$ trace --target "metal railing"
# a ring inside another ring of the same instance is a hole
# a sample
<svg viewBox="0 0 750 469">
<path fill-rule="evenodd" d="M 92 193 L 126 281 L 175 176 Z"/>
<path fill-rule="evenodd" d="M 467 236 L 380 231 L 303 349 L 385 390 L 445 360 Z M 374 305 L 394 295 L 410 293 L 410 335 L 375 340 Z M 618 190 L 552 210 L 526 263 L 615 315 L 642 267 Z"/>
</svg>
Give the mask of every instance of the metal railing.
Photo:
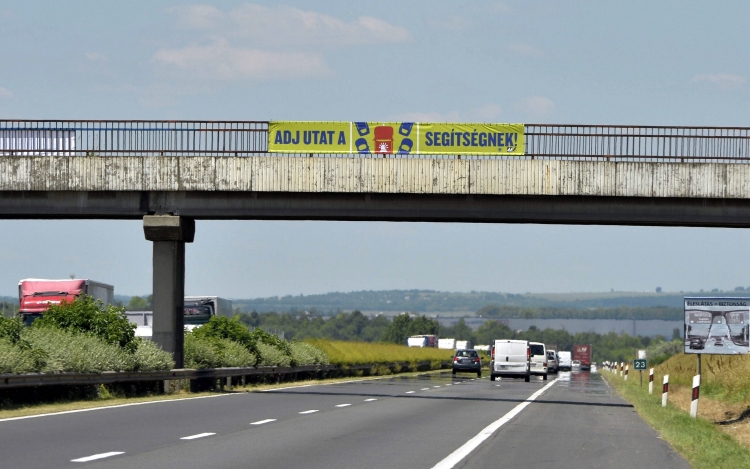
<svg viewBox="0 0 750 469">
<path fill-rule="evenodd" d="M 268 155 L 268 121 L 190 121 L 92 120 L 86 121 L 64 120 L 0 120 L 0 155 L 74 156 L 79 155 L 124 156 L 163 156 L 178 157 L 201 156 L 247 156 Z M 389 158 L 464 159 L 536 159 L 604 161 L 675 162 L 750 162 L 750 127 L 698 127 L 525 124 L 525 156 L 429 155 L 388 155 Z M 337 158 L 345 157 L 372 158 L 377 156 L 341 154 L 295 154 L 286 156 Z"/>
</svg>

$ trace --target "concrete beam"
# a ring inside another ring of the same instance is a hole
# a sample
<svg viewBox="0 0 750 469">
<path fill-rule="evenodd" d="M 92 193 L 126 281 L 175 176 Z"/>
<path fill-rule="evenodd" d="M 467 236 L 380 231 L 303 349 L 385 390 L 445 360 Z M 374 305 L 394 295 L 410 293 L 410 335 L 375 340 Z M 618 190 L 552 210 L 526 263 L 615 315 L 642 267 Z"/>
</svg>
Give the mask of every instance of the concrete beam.
<svg viewBox="0 0 750 469">
<path fill-rule="evenodd" d="M 71 192 L 37 191 L 28 192 L 0 191 L 0 219 L 138 219 L 156 213 L 172 213 L 194 219 L 240 219 L 433 222 L 583 224 L 653 226 L 733 227 L 750 228 L 750 199 L 570 196 L 450 195 L 259 192 Z M 188 239 L 187 232 L 182 230 L 183 239 Z"/>
<path fill-rule="evenodd" d="M 164 215 L 148 216 L 144 217 L 144 232 L 147 240 L 153 241 L 153 340 L 166 351 L 172 353 L 176 368 L 184 368 L 184 288 L 185 266 L 185 243 L 194 241 L 195 221 L 178 216 Z"/>
</svg>

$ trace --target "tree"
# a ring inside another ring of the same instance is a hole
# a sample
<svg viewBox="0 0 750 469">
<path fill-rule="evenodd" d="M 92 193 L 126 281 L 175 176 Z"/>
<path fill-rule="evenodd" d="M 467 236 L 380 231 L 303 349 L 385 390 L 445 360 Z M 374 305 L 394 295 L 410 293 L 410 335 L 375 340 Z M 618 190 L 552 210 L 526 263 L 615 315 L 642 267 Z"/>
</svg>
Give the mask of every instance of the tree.
<svg viewBox="0 0 750 469">
<path fill-rule="evenodd" d="M 142 297 L 136 296 L 132 296 L 125 310 L 132 311 L 147 311 L 152 310 L 152 305 L 153 295 L 149 295 L 146 297 Z"/>
<path fill-rule="evenodd" d="M 672 340 L 678 340 L 682 338 L 680 329 L 678 328 L 674 328 L 673 331 L 672 336 Z"/>
<path fill-rule="evenodd" d="M 656 292 L 659 293 L 663 292 L 662 291 L 662 288 L 659 286 L 656 287 Z"/>
</svg>

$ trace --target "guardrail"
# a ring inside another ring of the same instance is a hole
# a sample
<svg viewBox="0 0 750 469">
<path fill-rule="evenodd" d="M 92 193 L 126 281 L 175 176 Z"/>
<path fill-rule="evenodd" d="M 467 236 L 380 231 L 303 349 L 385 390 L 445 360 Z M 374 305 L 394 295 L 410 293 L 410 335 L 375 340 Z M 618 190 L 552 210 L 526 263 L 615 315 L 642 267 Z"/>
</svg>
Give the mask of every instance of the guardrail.
<svg viewBox="0 0 750 469">
<path fill-rule="evenodd" d="M 0 120 L 0 155 L 37 156 L 77 156 L 91 154 L 106 156 L 242 156 L 246 157 L 268 155 L 268 121 L 223 121 L 65 120 Z M 409 155 L 387 155 L 390 158 L 469 159 L 542 159 L 598 161 L 677 162 L 750 162 L 750 127 L 627 126 L 594 125 L 525 124 L 525 156 Z M 290 154 L 285 156 L 336 158 L 346 157 L 369 158 L 373 156 L 320 154 Z"/>
<path fill-rule="evenodd" d="M 416 365 L 417 369 L 429 367 L 432 362 L 398 362 L 400 363 L 380 364 L 352 365 L 343 367 L 339 365 L 315 365 L 292 367 L 265 367 L 194 369 L 176 369 L 165 371 L 131 372 L 107 372 L 87 374 L 73 373 L 64 373 L 44 374 L 40 373 L 24 374 L 0 374 L 0 390 L 6 389 L 62 385 L 94 385 L 133 382 L 179 380 L 217 379 L 240 376 L 281 375 L 296 373 L 324 372 L 356 370 L 371 371 L 374 367 L 385 366 L 393 370 Z M 450 366 L 450 362 L 441 362 L 442 369 Z"/>
</svg>

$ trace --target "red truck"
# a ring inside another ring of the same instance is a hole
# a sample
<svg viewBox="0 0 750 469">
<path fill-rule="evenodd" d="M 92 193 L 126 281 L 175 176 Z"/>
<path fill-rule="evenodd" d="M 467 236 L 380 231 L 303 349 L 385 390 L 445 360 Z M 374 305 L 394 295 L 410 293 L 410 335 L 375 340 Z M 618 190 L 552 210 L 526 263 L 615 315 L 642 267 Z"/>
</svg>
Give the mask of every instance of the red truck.
<svg viewBox="0 0 750 469">
<path fill-rule="evenodd" d="M 592 352 L 590 344 L 575 344 L 573 347 L 573 355 L 572 357 L 573 361 L 578 361 L 580 364 L 580 370 L 585 371 L 590 370 L 592 361 Z"/>
<path fill-rule="evenodd" d="M 106 305 L 114 303 L 114 286 L 91 280 L 81 279 L 50 280 L 46 279 L 24 279 L 18 283 L 19 293 L 20 314 L 24 318 L 24 322 L 29 325 L 46 311 L 50 304 L 60 304 L 63 300 L 71 302 L 81 294 L 86 294 L 100 300 Z"/>
</svg>

